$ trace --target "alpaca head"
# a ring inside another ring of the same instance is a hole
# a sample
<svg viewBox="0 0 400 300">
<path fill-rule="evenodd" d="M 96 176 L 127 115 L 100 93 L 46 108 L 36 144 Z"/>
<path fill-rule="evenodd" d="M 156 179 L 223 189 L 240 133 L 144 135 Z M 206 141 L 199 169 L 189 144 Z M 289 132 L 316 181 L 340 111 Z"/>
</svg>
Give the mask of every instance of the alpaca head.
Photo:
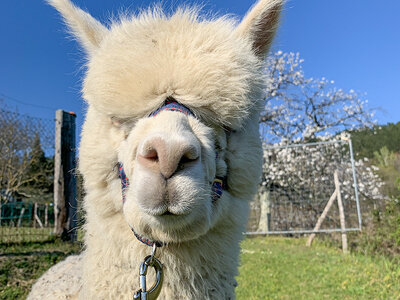
<svg viewBox="0 0 400 300">
<path fill-rule="evenodd" d="M 258 115 L 262 100 L 263 79 L 261 67 L 262 61 L 270 46 L 277 24 L 282 0 L 260 0 L 248 13 L 240 24 L 236 25 L 234 20 L 225 17 L 205 20 L 194 9 L 182 9 L 168 17 L 159 9 L 154 9 L 133 17 L 124 17 L 106 27 L 85 12 L 77 8 L 67 0 L 49 0 L 61 13 L 70 29 L 85 49 L 88 59 L 82 94 L 89 106 L 89 112 L 84 129 L 81 150 L 81 167 L 88 190 L 101 187 L 110 195 L 110 202 L 85 205 L 96 207 L 100 214 L 106 211 L 123 214 L 128 224 L 138 233 L 151 239 L 169 242 L 190 240 L 204 234 L 219 221 L 224 212 L 229 211 L 232 197 L 248 200 L 257 185 L 260 172 L 261 149 L 257 129 Z M 191 114 L 163 111 L 154 116 L 148 116 L 164 104 L 167 99 L 172 99 L 189 109 Z M 114 167 L 118 162 L 122 163 L 130 183 L 125 193 L 125 202 L 122 203 L 118 175 Z M 212 201 L 212 182 L 217 177 L 227 178 L 228 185 L 221 198 L 216 201 Z"/>
</svg>

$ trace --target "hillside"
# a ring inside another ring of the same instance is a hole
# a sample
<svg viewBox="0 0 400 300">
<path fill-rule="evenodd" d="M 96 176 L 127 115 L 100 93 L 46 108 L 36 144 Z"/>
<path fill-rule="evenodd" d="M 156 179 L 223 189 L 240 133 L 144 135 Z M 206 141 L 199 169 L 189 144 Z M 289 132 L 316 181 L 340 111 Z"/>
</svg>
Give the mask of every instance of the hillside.
<svg viewBox="0 0 400 300">
<path fill-rule="evenodd" d="M 361 129 L 363 130 L 350 131 L 351 135 L 355 154 L 357 158 L 373 158 L 375 152 L 386 146 L 389 151 L 396 152 L 400 152 L 400 122 L 395 124 L 391 123 L 384 125 L 378 125 L 371 128 Z"/>
</svg>

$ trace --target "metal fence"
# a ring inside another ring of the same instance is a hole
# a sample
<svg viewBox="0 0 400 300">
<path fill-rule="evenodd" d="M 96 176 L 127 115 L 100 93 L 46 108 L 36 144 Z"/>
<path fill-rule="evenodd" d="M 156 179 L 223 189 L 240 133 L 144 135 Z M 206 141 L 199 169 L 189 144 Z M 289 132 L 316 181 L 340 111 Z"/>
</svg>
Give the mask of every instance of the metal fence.
<svg viewBox="0 0 400 300">
<path fill-rule="evenodd" d="M 12 202 L 0 204 L 0 242 L 22 242 L 43 240 L 51 238 L 54 222 L 54 211 L 52 203 L 48 204 L 48 203 L 41 204 L 36 202 Z"/>
<path fill-rule="evenodd" d="M 251 210 L 247 234 L 294 234 L 318 232 L 339 232 L 343 230 L 340 225 L 339 210 L 338 206 L 333 204 L 318 230 L 315 227 L 330 199 L 334 194 L 336 188 L 334 180 L 334 173 L 337 172 L 339 179 L 340 192 L 343 203 L 345 222 L 345 231 L 352 231 L 361 230 L 361 215 L 356 175 L 351 140 L 336 140 L 334 141 L 284 146 L 269 146 L 264 148 L 264 161 L 263 182 L 255 199 L 251 203 Z"/>
</svg>

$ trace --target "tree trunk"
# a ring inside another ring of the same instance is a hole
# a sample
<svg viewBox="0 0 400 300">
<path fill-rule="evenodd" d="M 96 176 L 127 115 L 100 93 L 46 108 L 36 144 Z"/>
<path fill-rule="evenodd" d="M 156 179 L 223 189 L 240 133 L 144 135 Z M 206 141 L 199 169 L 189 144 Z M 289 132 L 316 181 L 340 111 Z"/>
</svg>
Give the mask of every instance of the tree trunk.
<svg viewBox="0 0 400 300">
<path fill-rule="evenodd" d="M 271 228 L 270 224 L 271 220 L 271 216 L 270 209 L 271 205 L 270 200 L 270 191 L 269 187 L 264 187 L 260 193 L 259 191 L 260 211 L 260 217 L 258 226 L 257 231 L 260 232 L 269 232 Z"/>
</svg>

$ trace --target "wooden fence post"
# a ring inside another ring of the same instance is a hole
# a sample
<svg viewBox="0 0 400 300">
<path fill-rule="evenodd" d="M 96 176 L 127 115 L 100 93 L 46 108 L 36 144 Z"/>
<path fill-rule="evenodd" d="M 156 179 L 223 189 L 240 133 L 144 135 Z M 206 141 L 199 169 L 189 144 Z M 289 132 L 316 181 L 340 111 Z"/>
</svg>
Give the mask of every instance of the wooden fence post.
<svg viewBox="0 0 400 300">
<path fill-rule="evenodd" d="M 323 212 L 319 218 L 313 231 L 318 231 L 327 214 L 333 203 L 336 197 L 338 203 L 340 222 L 341 227 L 342 243 L 342 249 L 344 253 L 348 253 L 348 247 L 346 230 L 345 225 L 345 218 L 343 204 L 341 196 L 339 179 L 338 176 L 338 170 L 334 170 L 334 178 L 335 190 L 328 202 Z M 310 247 L 315 236 L 315 232 L 312 233 L 307 241 L 306 245 Z"/>
<path fill-rule="evenodd" d="M 43 228 L 43 225 L 39 217 L 38 212 L 38 203 L 36 202 L 35 201 L 34 217 L 35 223 L 36 225 L 36 221 L 40 227 L 41 228 Z M 34 227 L 36 227 L 35 225 Z"/>
<path fill-rule="evenodd" d="M 342 242 L 342 247 L 343 253 L 348 253 L 347 235 L 345 229 L 345 218 L 343 204 L 341 196 L 340 187 L 338 176 L 338 171 L 336 170 L 334 174 L 334 179 L 337 193 L 337 197 L 339 212 L 341 228 Z"/>
<path fill-rule="evenodd" d="M 46 203 L 45 206 L 45 213 L 44 211 L 45 217 L 45 222 L 44 226 L 47 227 L 48 227 L 48 203 Z"/>
<path fill-rule="evenodd" d="M 37 220 L 36 216 L 37 214 L 37 202 L 34 203 L 33 216 L 33 227 L 36 228 L 36 224 Z"/>
<path fill-rule="evenodd" d="M 317 222 L 313 231 L 317 231 L 319 230 L 322 223 L 326 217 L 333 203 L 337 196 L 337 190 L 335 189 L 328 202 L 324 209 L 323 213 L 322 213 Z M 307 241 L 306 246 L 310 247 L 316 234 L 314 233 L 312 233 Z"/>
<path fill-rule="evenodd" d="M 18 221 L 17 226 L 18 228 L 19 226 L 20 228 L 21 224 L 25 210 L 25 207 L 22 207 Z"/>
<path fill-rule="evenodd" d="M 63 239 L 72 241 L 76 240 L 77 213 L 76 190 L 76 178 L 75 174 L 76 162 L 75 153 L 76 145 L 75 122 L 76 116 L 74 113 L 57 110 L 56 115 L 55 155 L 54 180 L 54 214 L 55 218 L 54 233 Z"/>
</svg>

